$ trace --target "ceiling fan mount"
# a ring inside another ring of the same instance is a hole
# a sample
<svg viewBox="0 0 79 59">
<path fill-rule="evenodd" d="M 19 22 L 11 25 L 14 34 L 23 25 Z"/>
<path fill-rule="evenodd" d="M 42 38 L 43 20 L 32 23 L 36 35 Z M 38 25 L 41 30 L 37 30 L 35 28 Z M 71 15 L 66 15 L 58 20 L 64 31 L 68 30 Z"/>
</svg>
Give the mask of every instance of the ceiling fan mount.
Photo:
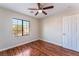
<svg viewBox="0 0 79 59">
<path fill-rule="evenodd" d="M 55 7 L 53 6 L 44 7 L 39 3 L 37 3 L 38 9 L 36 8 L 27 8 L 30 10 L 37 10 L 37 12 L 36 11 L 35 16 L 39 14 L 38 13 L 42 13 L 46 15 L 48 14 L 43 10 L 51 9 Z"/>
</svg>

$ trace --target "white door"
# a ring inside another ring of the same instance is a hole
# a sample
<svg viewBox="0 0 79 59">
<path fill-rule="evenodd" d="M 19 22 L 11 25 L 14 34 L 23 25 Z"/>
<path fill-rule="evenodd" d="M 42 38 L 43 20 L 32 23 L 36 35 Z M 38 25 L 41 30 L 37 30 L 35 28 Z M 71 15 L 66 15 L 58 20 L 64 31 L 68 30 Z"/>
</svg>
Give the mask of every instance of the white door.
<svg viewBox="0 0 79 59">
<path fill-rule="evenodd" d="M 76 50 L 77 50 L 77 20 L 76 15 L 72 15 L 74 16 L 71 16 L 71 37 L 72 35 L 71 42 L 71 47 L 72 45 L 71 49 Z"/>
<path fill-rule="evenodd" d="M 71 42 L 70 38 L 71 40 L 71 34 L 70 36 L 71 32 L 70 29 L 71 31 L 70 24 L 71 26 L 70 21 L 70 17 L 64 17 L 63 20 L 63 47 L 68 48 L 70 49 L 71 47 Z"/>
<path fill-rule="evenodd" d="M 79 15 L 76 16 L 77 20 L 77 51 L 79 51 Z"/>
<path fill-rule="evenodd" d="M 77 39 L 76 35 L 77 37 L 76 32 L 76 22 L 75 18 L 77 17 L 74 16 L 65 16 L 67 17 L 63 17 L 63 47 L 74 50 L 76 50 L 77 46 L 76 45 L 76 37 Z"/>
</svg>

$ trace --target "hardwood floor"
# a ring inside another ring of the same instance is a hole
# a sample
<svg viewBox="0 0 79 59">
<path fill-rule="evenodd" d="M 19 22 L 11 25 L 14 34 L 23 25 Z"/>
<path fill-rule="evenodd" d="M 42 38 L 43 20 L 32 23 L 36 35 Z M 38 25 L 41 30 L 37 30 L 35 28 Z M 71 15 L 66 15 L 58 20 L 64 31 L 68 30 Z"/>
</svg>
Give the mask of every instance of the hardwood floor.
<svg viewBox="0 0 79 59">
<path fill-rule="evenodd" d="M 32 42 L 21 46 L 17 47 L 4 51 L 0 52 L 0 56 L 79 56 L 79 52 L 74 51 L 67 49 L 64 48 L 56 45 L 52 44 L 39 40 L 38 41 Z"/>
</svg>

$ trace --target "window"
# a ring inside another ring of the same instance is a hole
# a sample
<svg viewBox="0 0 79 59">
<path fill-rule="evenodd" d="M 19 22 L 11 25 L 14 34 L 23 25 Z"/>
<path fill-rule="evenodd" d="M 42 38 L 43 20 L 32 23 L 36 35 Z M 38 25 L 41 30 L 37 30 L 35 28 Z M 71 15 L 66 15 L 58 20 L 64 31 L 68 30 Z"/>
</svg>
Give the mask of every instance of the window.
<svg viewBox="0 0 79 59">
<path fill-rule="evenodd" d="M 28 35 L 30 32 L 30 22 L 25 20 L 17 19 L 13 18 L 15 19 L 12 19 L 13 23 L 13 28 L 12 29 L 15 36 L 21 36 Z"/>
</svg>

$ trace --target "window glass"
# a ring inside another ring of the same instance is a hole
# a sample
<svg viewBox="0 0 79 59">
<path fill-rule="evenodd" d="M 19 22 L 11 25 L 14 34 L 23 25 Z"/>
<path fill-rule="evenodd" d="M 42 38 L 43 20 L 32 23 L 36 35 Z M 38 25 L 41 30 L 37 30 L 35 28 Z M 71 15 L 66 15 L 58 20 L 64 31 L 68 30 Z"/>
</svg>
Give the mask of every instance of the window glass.
<svg viewBox="0 0 79 59">
<path fill-rule="evenodd" d="M 29 21 L 17 19 L 12 19 L 13 23 L 13 27 L 12 27 L 14 35 L 17 36 L 21 36 L 29 34 L 30 30 L 30 26 L 29 28 L 30 22 Z"/>
</svg>

